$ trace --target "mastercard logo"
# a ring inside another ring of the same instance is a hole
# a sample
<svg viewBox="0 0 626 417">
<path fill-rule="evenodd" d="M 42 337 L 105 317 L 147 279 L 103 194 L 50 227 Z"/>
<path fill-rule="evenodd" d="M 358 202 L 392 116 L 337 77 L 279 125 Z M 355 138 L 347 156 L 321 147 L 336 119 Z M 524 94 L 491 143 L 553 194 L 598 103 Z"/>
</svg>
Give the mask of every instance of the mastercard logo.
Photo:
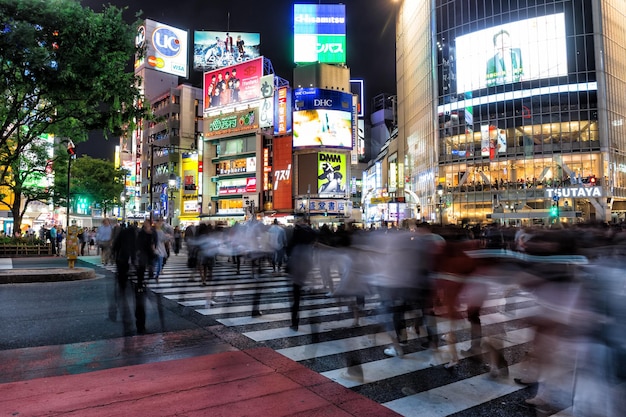
<svg viewBox="0 0 626 417">
<path fill-rule="evenodd" d="M 148 64 L 153 67 L 160 68 L 164 68 L 165 64 L 164 59 L 157 57 L 153 56 L 149 56 L 147 60 Z"/>
</svg>

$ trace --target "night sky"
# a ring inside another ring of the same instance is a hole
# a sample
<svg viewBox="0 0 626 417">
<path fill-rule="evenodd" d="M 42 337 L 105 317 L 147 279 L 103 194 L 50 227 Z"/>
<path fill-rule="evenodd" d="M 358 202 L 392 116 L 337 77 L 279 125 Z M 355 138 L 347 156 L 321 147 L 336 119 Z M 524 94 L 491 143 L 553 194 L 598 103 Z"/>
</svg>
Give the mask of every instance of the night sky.
<svg viewBox="0 0 626 417">
<path fill-rule="evenodd" d="M 246 32 L 260 33 L 261 53 L 271 60 L 276 75 L 287 80 L 293 85 L 293 4 L 297 1 L 289 0 L 239 0 L 223 1 L 191 0 L 165 1 L 161 0 L 81 0 L 81 5 L 100 12 L 104 3 L 127 8 L 124 15 L 128 22 L 134 22 L 139 11 L 142 19 L 148 18 L 189 31 L 191 42 L 195 30 Z M 347 65 L 351 71 L 351 78 L 365 78 L 365 97 L 367 110 L 372 97 L 382 93 L 395 93 L 395 34 L 394 13 L 396 5 L 393 0 L 366 0 L 316 1 L 301 0 L 296 3 L 345 4 L 347 17 Z M 78 146 L 78 154 L 86 154 L 95 158 L 113 159 L 114 147 L 119 143 L 117 138 L 103 139 L 101 134 L 93 132 L 89 141 Z M 190 78 L 179 80 L 202 88 L 201 72 L 194 72 L 190 61 Z"/>
</svg>

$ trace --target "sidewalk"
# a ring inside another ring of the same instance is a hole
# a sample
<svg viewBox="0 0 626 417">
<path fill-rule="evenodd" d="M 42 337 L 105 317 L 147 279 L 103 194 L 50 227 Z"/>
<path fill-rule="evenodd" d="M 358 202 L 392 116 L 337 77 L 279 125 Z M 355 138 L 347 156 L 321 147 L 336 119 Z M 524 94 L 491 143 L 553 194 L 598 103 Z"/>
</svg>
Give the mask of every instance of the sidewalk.
<svg viewBox="0 0 626 417">
<path fill-rule="evenodd" d="M 22 333 L 21 339 L 45 341 L 0 351 L 0 385 L 0 415 L 41 416 L 233 416 L 394 416 L 394 412 L 322 376 L 266 347 L 259 347 L 239 334 L 233 334 L 220 325 L 198 326 L 164 310 L 166 330 L 145 335 L 110 338 L 111 324 L 105 322 L 106 302 L 102 298 L 103 290 L 112 276 L 100 279 L 62 283 L 6 284 L 0 297 L 4 319 L 3 337 Z M 95 333 L 91 338 L 83 337 L 74 342 L 76 330 Z M 83 321 L 80 327 L 73 325 L 78 319 Z"/>
<path fill-rule="evenodd" d="M 394 412 L 321 376 L 267 348 L 257 348 L 244 351 L 227 352 L 184 359 L 117 368 L 81 374 L 37 379 L 0 385 L 0 408 L 9 415 L 32 416 L 46 415 L 81 416 L 181 416 L 327 416 L 395 416 Z"/>
</svg>

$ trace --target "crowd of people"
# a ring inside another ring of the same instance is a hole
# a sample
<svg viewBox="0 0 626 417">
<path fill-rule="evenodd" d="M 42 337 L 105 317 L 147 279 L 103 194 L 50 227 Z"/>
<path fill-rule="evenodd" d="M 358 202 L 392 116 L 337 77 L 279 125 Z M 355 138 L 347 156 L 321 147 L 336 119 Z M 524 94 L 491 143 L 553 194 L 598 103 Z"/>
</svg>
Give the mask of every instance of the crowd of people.
<svg viewBox="0 0 626 417">
<path fill-rule="evenodd" d="M 311 319 L 301 320 L 301 300 L 303 292 L 322 289 L 323 295 L 349 301 L 356 327 L 364 315 L 366 299 L 376 300 L 382 318 L 379 326 L 387 331 L 392 342 L 384 351 L 386 356 L 402 357 L 408 351 L 430 349 L 446 369 L 456 369 L 462 356 L 483 360 L 492 379 L 508 378 L 510 361 L 517 361 L 502 347 L 507 336 L 482 333 L 481 310 L 491 294 L 501 294 L 505 314 L 519 293 L 536 303 L 533 313 L 522 318 L 535 331 L 529 356 L 532 367 L 528 373 L 514 378 L 519 385 L 538 384 L 537 396 L 526 400 L 529 405 L 540 407 L 563 402 L 558 393 L 562 391 L 564 374 L 573 381 L 573 400 L 580 409 L 600 410 L 599 415 L 612 416 L 625 407 L 624 384 L 626 377 L 626 282 L 622 273 L 626 251 L 626 227 L 622 225 L 578 225 L 557 228 L 505 228 L 495 225 L 484 228 L 441 227 L 428 224 L 407 223 L 405 228 L 364 230 L 354 229 L 348 224 L 333 228 L 327 225 L 315 229 L 303 218 L 292 226 L 266 225 L 253 219 L 230 227 L 217 227 L 204 223 L 181 230 L 172 229 L 160 220 L 153 225 L 147 220 L 142 226 L 119 226 L 119 232 L 112 231 L 112 255 L 117 265 L 118 292 L 127 288 L 129 271 L 135 270 L 137 302 L 136 323 L 138 331 L 145 331 L 145 313 L 140 312 L 146 281 L 158 278 L 170 251 L 178 254 L 184 241 L 187 249 L 187 267 L 197 271 L 191 279 L 205 286 L 213 279 L 213 270 L 217 262 L 233 262 L 239 275 L 241 263 L 249 263 L 255 278 L 265 271 L 270 280 L 274 272 L 286 272 L 291 280 L 291 330 L 298 333 L 301 323 L 312 324 Z M 345 378 L 364 379 L 358 354 L 351 354 Z M 254 317 L 261 316 L 262 289 L 257 285 L 250 314 Z M 466 319 L 471 340 L 456 341 L 465 326 Z M 214 294 L 209 294 L 207 308 L 219 302 Z M 234 288 L 230 289 L 227 302 L 233 302 Z"/>
</svg>

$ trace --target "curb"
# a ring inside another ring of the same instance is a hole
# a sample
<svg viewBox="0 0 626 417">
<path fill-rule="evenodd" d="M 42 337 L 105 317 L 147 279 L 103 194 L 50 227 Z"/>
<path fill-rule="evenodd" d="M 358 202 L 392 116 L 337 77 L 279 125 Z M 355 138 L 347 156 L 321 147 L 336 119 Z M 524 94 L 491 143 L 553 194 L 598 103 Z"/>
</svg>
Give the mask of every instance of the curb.
<svg viewBox="0 0 626 417">
<path fill-rule="evenodd" d="M 18 269 L 0 270 L 0 284 L 47 282 L 72 281 L 96 278 L 95 270 L 88 268 L 42 268 L 40 269 Z"/>
</svg>

